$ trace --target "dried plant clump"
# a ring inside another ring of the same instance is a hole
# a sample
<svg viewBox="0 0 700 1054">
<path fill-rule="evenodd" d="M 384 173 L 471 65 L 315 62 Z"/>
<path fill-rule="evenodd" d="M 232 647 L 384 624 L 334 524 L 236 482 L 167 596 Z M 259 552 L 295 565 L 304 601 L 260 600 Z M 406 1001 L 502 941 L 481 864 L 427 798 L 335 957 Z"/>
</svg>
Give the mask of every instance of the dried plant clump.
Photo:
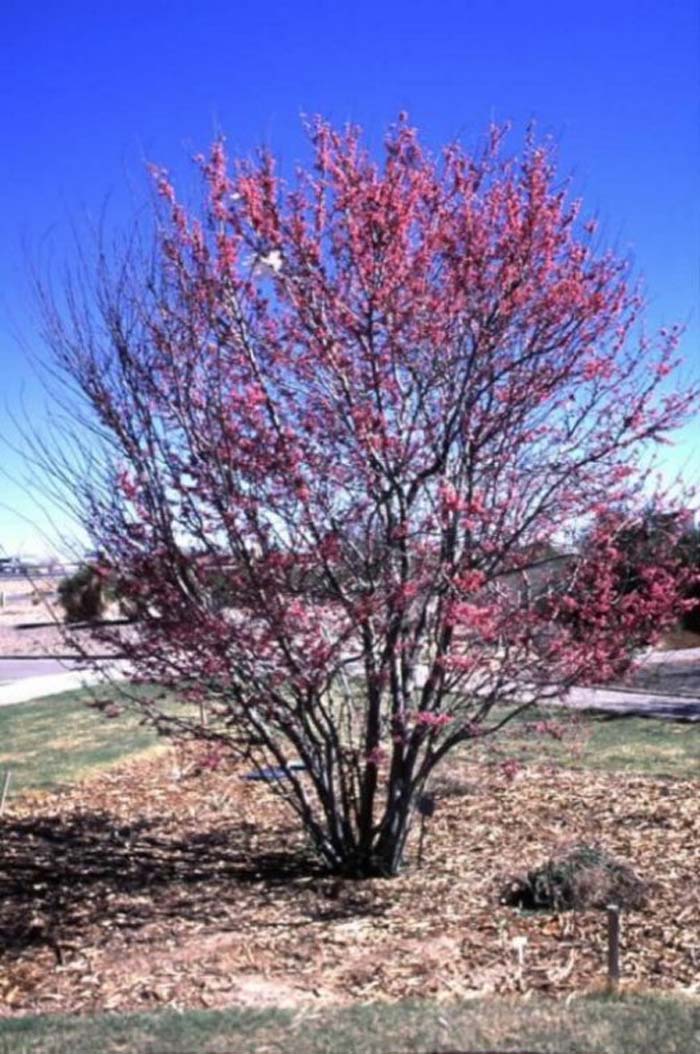
<svg viewBox="0 0 700 1054">
<path fill-rule="evenodd" d="M 637 909 L 643 907 L 646 901 L 647 890 L 644 882 L 637 876 L 629 865 L 616 859 L 600 847 L 582 844 L 574 846 L 511 883 L 503 897 L 508 904 L 532 910 L 562 910 L 603 908 L 612 903 L 627 909 Z"/>
</svg>

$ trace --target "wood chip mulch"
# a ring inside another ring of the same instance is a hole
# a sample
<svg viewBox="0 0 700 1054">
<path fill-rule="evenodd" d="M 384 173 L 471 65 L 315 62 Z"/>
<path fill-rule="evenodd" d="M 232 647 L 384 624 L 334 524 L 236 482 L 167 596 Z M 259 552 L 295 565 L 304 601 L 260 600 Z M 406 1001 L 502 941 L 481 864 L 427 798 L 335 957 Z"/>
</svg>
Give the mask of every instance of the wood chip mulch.
<svg viewBox="0 0 700 1054">
<path fill-rule="evenodd" d="M 602 988 L 605 978 L 605 913 L 528 914 L 500 903 L 499 894 L 507 877 L 542 863 L 561 848 L 579 842 L 598 844 L 629 863 L 650 886 L 649 906 L 623 918 L 623 978 L 629 988 L 700 991 L 700 884 L 699 880 L 700 781 L 674 781 L 537 767 L 525 767 L 511 780 L 500 768 L 460 762 L 436 788 L 439 804 L 425 836 L 423 867 L 416 867 L 417 836 L 410 845 L 411 866 L 395 880 L 336 881 L 314 865 L 287 814 L 264 785 L 241 780 L 242 770 L 199 772 L 192 760 L 171 752 L 131 762 L 53 795 L 29 795 L 13 800 L 0 825 L 0 1017 L 33 1013 L 251 1005 L 302 1006 L 408 998 L 448 999 L 482 993 L 546 993 L 559 997 Z"/>
</svg>

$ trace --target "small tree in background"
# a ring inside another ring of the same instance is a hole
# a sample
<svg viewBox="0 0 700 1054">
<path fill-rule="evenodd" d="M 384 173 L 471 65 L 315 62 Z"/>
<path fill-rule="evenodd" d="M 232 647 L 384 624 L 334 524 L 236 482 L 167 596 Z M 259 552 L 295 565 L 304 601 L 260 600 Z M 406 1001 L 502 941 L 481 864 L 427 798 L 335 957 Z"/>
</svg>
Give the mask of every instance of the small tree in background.
<svg viewBox="0 0 700 1054">
<path fill-rule="evenodd" d="M 690 524 L 684 529 L 678 545 L 678 557 L 686 575 L 687 583 L 683 592 L 685 603 L 682 618 L 682 625 L 687 630 L 700 634 L 700 528 L 694 524 Z"/>
<path fill-rule="evenodd" d="M 687 558 L 687 512 L 683 510 L 665 510 L 652 504 L 641 509 L 606 508 L 598 513 L 578 544 L 580 555 L 578 572 L 573 578 L 564 573 L 559 582 L 552 580 L 542 596 L 543 613 L 567 627 L 573 639 L 590 644 L 597 637 L 608 634 L 615 625 L 627 648 L 613 674 L 623 674 L 629 664 L 628 655 L 657 639 L 662 631 L 683 621 L 693 603 L 688 598 L 697 581 L 691 562 Z M 650 634 L 646 619 L 638 618 L 637 609 L 652 602 L 670 586 L 676 605 L 666 613 L 658 633 Z"/>
<path fill-rule="evenodd" d="M 550 152 L 530 143 L 520 159 L 501 159 L 498 130 L 474 157 L 452 145 L 434 160 L 403 119 L 389 134 L 381 167 L 367 154 L 355 129 L 338 132 L 319 120 L 310 130 L 315 162 L 288 187 L 269 153 L 229 168 L 221 142 L 201 164 L 207 201 L 198 217 L 185 210 L 164 172 L 154 173 L 161 199 L 155 252 L 143 266 L 133 253 L 115 262 L 103 254 L 84 288 L 73 282 L 64 303 L 44 297 L 47 342 L 98 444 L 79 471 L 74 460 L 52 461 L 53 471 L 78 498 L 76 507 L 94 544 L 107 554 L 121 594 L 139 611 L 138 631 L 116 641 L 139 677 L 178 689 L 183 712 L 160 714 L 154 701 L 140 703 L 163 728 L 221 741 L 262 768 L 273 762 L 287 773 L 271 788 L 286 799 L 328 866 L 351 875 L 395 874 L 400 865 L 416 799 L 437 764 L 458 745 L 495 732 L 524 705 L 624 671 L 636 645 L 653 637 L 672 619 L 678 584 L 673 560 L 644 567 L 644 587 L 624 596 L 608 564 L 624 522 L 604 511 L 640 503 L 639 452 L 681 422 L 696 393 L 656 393 L 676 362 L 677 329 L 650 340 L 636 332 L 642 300 L 626 283 L 626 264 L 593 248 L 593 230 L 556 182 Z M 596 515 L 595 544 L 578 555 L 567 543 Z M 210 713 L 206 726 L 190 717 L 192 700 Z"/>
<path fill-rule="evenodd" d="M 65 618 L 68 623 L 85 622 L 93 622 L 103 617 L 107 603 L 104 579 L 91 565 L 84 565 L 71 575 L 64 578 L 59 582 L 57 590 L 59 601 L 64 611 Z"/>
<path fill-rule="evenodd" d="M 616 546 L 615 574 L 619 580 L 620 594 L 630 594 L 634 597 L 642 590 L 649 588 L 649 568 L 671 564 L 677 567 L 680 578 L 679 604 L 676 613 L 676 622 L 687 630 L 700 631 L 700 532 L 694 524 L 693 516 L 687 511 L 670 512 L 655 508 L 653 504 L 642 510 L 641 514 L 625 516 L 626 526 L 618 532 Z"/>
</svg>

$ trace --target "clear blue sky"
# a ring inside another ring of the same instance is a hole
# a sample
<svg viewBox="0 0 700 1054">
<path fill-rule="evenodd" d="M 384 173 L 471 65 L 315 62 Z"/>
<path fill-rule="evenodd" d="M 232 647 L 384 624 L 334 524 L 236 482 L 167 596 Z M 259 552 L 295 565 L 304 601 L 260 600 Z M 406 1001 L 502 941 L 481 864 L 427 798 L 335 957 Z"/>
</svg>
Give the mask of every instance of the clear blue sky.
<svg viewBox="0 0 700 1054">
<path fill-rule="evenodd" d="M 476 143 L 490 120 L 511 120 L 519 133 L 530 119 L 559 142 L 561 170 L 570 174 L 589 211 L 598 213 L 606 241 L 632 254 L 648 288 L 650 324 L 687 321 L 686 358 L 700 372 L 700 30 L 697 0 L 590 0 L 586 3 L 462 0 L 428 3 L 356 0 L 352 3 L 284 2 L 159 2 L 124 0 L 119 4 L 4 0 L 1 22 L 0 179 L 0 434 L 16 439 L 9 415 L 23 398 L 35 424 L 42 424 L 43 402 L 13 334 L 18 330 L 33 344 L 26 277 L 27 253 L 65 252 L 70 218 L 98 212 L 108 197 L 110 222 L 125 223 L 145 187 L 143 163 L 150 159 L 185 174 L 191 154 L 206 148 L 216 132 L 226 132 L 230 150 L 247 152 L 264 140 L 290 164 L 305 151 L 299 115 L 321 112 L 335 122 L 356 121 L 377 145 L 387 124 L 404 108 L 432 146 L 459 136 L 467 145 Z M 19 487 L 0 477 L 0 501 L 16 511 L 0 508 L 0 546 L 43 552 L 48 546 L 20 517 L 40 518 Z M 671 459 L 700 477 L 700 422 L 686 430 Z M 17 477 L 22 473 L 15 455 L 0 447 L 2 465 Z"/>
</svg>

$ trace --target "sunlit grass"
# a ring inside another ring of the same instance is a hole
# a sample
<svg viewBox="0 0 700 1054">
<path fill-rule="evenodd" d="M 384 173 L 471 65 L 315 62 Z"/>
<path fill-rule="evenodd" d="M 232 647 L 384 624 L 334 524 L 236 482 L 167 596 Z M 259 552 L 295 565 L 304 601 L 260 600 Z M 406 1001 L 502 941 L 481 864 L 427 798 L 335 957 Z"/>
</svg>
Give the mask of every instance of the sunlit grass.
<svg viewBox="0 0 700 1054">
<path fill-rule="evenodd" d="M 490 763 L 513 760 L 523 764 L 547 762 L 598 770 L 635 772 L 652 776 L 700 779 L 700 724 L 631 717 L 572 713 L 559 708 L 537 709 L 525 713 L 485 742 L 472 741 L 460 751 L 463 757 Z M 162 749 L 166 742 L 129 709 L 110 719 L 89 704 L 99 690 L 102 698 L 117 698 L 118 687 L 67 692 L 42 700 L 0 708 L 0 780 L 4 772 L 11 769 L 13 790 L 46 789 L 80 780 L 91 772 L 117 763 L 122 759 Z M 562 733 L 559 740 L 547 730 L 550 726 Z"/>
<path fill-rule="evenodd" d="M 205 1054 L 251 1054 L 263 1051 L 293 1051 L 297 1054 L 368 1054 L 424 1054 L 429 1051 L 522 1051 L 627 1054 L 690 1054 L 697 1050 L 699 1003 L 684 997 L 640 995 L 615 999 L 600 997 L 564 1002 L 536 1000 L 475 999 L 463 1004 L 419 1002 L 362 1005 L 346 1008 L 327 1008 L 300 1015 L 284 1009 L 232 1009 L 221 1011 L 166 1011 L 156 1014 L 110 1014 L 71 1017 L 47 1016 L 0 1021 L 0 1054 L 141 1054 L 189 1054 L 195 1050 Z"/>
<path fill-rule="evenodd" d="M 77 781 L 92 771 L 106 768 L 125 758 L 161 749 L 163 742 L 152 729 L 141 724 L 137 715 L 126 711 L 110 719 L 100 711 L 87 705 L 96 695 L 95 690 L 88 689 L 63 693 L 41 700 L 0 708 L 0 774 L 10 769 L 13 790 L 46 789 Z M 118 689 L 100 689 L 100 698 L 117 695 Z"/>
<path fill-rule="evenodd" d="M 515 719 L 491 740 L 465 747 L 470 757 L 492 762 L 510 759 L 523 763 L 553 762 L 567 766 L 610 771 L 623 771 L 661 777 L 700 779 L 700 723 L 596 713 L 576 713 L 559 708 L 536 708 Z"/>
</svg>

